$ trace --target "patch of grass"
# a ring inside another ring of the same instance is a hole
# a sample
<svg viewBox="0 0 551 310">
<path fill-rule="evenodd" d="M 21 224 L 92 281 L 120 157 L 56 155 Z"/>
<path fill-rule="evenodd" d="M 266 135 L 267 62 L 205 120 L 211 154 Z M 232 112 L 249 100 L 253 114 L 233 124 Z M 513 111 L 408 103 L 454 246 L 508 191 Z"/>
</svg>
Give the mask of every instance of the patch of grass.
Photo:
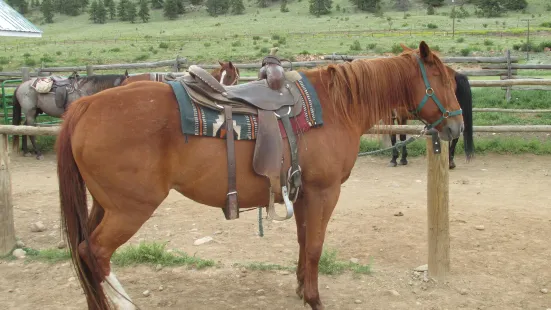
<svg viewBox="0 0 551 310">
<path fill-rule="evenodd" d="M 551 155 L 551 141 L 547 141 L 543 142 L 535 138 L 530 139 L 518 137 L 490 137 L 479 138 L 475 137 L 475 155 L 492 153 L 506 155 L 532 154 L 537 155 Z M 426 143 L 424 139 L 419 139 L 407 145 L 408 157 L 425 156 L 426 152 Z M 374 140 L 361 137 L 360 152 L 366 152 L 379 150 L 386 147 Z M 456 146 L 456 155 L 464 155 L 464 141 L 461 137 Z M 375 154 L 372 156 L 380 156 L 387 157 L 393 153 L 389 150 L 384 152 Z"/>
<path fill-rule="evenodd" d="M 22 248 L 25 250 L 27 259 L 30 261 L 45 261 L 51 263 L 56 263 L 62 261 L 70 260 L 71 256 L 68 250 L 64 249 L 51 249 L 37 250 L 29 248 Z"/>
<path fill-rule="evenodd" d="M 207 260 L 192 256 L 190 256 L 183 252 L 177 251 L 170 253 L 165 250 L 166 244 L 141 242 L 138 246 L 130 245 L 116 251 L 111 259 L 114 264 L 121 266 L 130 266 L 140 264 L 147 264 L 167 266 L 186 265 L 199 269 L 215 266 L 215 262 L 212 260 Z"/>
<path fill-rule="evenodd" d="M 367 274 L 371 274 L 371 264 L 367 265 L 362 265 L 357 263 L 337 261 L 337 250 L 324 250 L 321 256 L 319 264 L 319 272 L 323 274 L 329 275 L 333 275 L 340 274 L 347 270 L 352 271 L 355 273 Z"/>
<path fill-rule="evenodd" d="M 344 273 L 346 271 L 351 271 L 356 274 L 371 274 L 371 264 L 365 265 L 349 262 L 337 261 L 337 250 L 323 250 L 319 263 L 319 273 L 327 275 L 336 275 Z M 266 271 L 277 270 L 296 271 L 296 266 L 287 266 L 276 264 L 268 264 L 260 262 L 253 262 L 255 263 L 243 264 L 234 264 L 234 266 L 239 266 L 251 270 Z"/>
<path fill-rule="evenodd" d="M 295 271 L 297 267 L 285 266 L 277 264 L 269 264 L 261 262 L 252 262 L 254 263 L 244 264 L 235 264 L 232 266 L 237 267 L 243 267 L 250 270 L 263 271 L 271 271 L 275 270 L 290 271 Z"/>
<path fill-rule="evenodd" d="M 166 244 L 141 242 L 139 245 L 130 245 L 121 248 L 114 253 L 111 260 L 114 265 L 123 266 L 132 266 L 140 264 L 170 266 L 189 266 L 198 269 L 216 266 L 214 260 L 207 260 L 192 256 L 180 251 L 176 251 L 172 253 L 165 251 Z M 43 261 L 53 263 L 72 259 L 67 249 L 50 249 L 38 250 L 30 248 L 23 248 L 26 253 L 26 261 Z M 1 258 L 5 260 L 12 260 L 17 259 L 11 254 Z"/>
</svg>

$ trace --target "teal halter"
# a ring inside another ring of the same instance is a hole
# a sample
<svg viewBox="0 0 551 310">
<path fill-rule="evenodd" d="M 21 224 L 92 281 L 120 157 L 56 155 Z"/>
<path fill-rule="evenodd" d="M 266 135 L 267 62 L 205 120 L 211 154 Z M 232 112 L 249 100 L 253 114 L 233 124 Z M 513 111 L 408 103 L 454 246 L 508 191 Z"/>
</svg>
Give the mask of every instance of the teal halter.
<svg viewBox="0 0 551 310">
<path fill-rule="evenodd" d="M 424 64 L 423 63 L 420 58 L 416 55 L 417 60 L 419 64 L 426 88 L 426 94 L 419 105 L 415 110 L 410 110 L 409 112 L 416 116 L 420 120 L 427 125 L 425 129 L 429 130 L 435 127 L 439 124 L 445 119 L 451 116 L 455 116 L 463 114 L 461 109 L 454 111 L 449 111 L 445 109 L 434 92 L 428 80 Z M 420 118 L 419 113 L 427 102 L 429 98 L 432 98 L 442 113 L 442 116 L 436 121 L 430 125 L 428 124 Z"/>
</svg>

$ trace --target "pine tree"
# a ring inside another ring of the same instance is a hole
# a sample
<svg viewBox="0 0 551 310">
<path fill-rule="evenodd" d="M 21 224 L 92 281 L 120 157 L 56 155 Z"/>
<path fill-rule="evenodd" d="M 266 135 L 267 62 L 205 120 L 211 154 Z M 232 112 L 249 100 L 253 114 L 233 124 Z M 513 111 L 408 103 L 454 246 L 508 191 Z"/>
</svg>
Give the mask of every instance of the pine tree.
<svg viewBox="0 0 551 310">
<path fill-rule="evenodd" d="M 116 5 L 114 1 L 115 0 L 105 0 L 104 2 L 104 6 L 108 12 L 109 13 L 109 17 L 111 20 L 115 19 L 116 15 Z"/>
<path fill-rule="evenodd" d="M 207 8 L 207 12 L 212 16 L 215 17 L 219 15 L 225 14 L 228 12 L 229 8 L 230 5 L 229 0 L 207 0 L 206 4 Z"/>
<path fill-rule="evenodd" d="M 328 14 L 332 11 L 330 11 L 332 4 L 332 0 L 309 0 L 310 5 L 309 6 L 309 10 L 310 14 L 312 14 L 318 17 L 322 15 Z"/>
<path fill-rule="evenodd" d="M 381 0 L 352 0 L 352 1 L 356 6 L 359 9 L 363 11 L 374 12 L 372 13 L 379 12 L 381 9 Z"/>
<path fill-rule="evenodd" d="M 127 21 L 126 8 L 128 4 L 129 0 L 120 0 L 118 4 L 117 9 L 118 16 L 121 21 Z"/>
<path fill-rule="evenodd" d="M 164 6 L 163 15 L 168 18 L 168 19 L 173 20 L 178 18 L 178 5 L 177 0 L 168 0 L 164 1 Z"/>
<path fill-rule="evenodd" d="M 147 23 L 150 18 L 148 2 L 147 0 L 140 0 L 140 8 L 138 12 L 138 15 L 142 21 L 142 22 Z"/>
<path fill-rule="evenodd" d="M 193 5 L 197 5 L 195 6 L 200 5 L 201 5 L 203 1 L 204 0 L 190 0 L 190 3 Z"/>
<path fill-rule="evenodd" d="M 165 2 L 162 0 L 151 0 L 151 8 L 154 9 L 160 9 L 164 8 Z"/>
<path fill-rule="evenodd" d="M 43 14 L 44 19 L 46 23 L 53 23 L 54 11 L 53 3 L 52 0 L 43 0 L 41 5 L 40 9 Z"/>
<path fill-rule="evenodd" d="M 107 8 L 106 10 L 105 4 L 103 0 L 98 0 L 97 17 L 97 23 L 103 24 L 106 22 L 107 18 Z"/>
<path fill-rule="evenodd" d="M 284 13 L 289 12 L 289 10 L 287 6 L 288 2 L 288 0 L 281 0 L 280 11 L 280 12 Z"/>
<path fill-rule="evenodd" d="M 443 6 L 445 1 L 443 0 L 423 0 L 424 3 L 428 6 L 439 7 Z"/>
<path fill-rule="evenodd" d="M 181 15 L 185 13 L 185 9 L 184 0 L 178 0 L 176 1 L 178 8 L 178 14 Z"/>
<path fill-rule="evenodd" d="M 135 3 L 132 1 L 128 1 L 125 8 L 126 12 L 125 13 L 127 20 L 134 24 L 135 21 L 137 16 L 137 12 L 136 3 Z"/>
<path fill-rule="evenodd" d="M 395 8 L 400 11 L 402 11 L 404 12 L 409 10 L 410 6 L 411 5 L 409 0 L 396 0 L 395 3 Z"/>
<path fill-rule="evenodd" d="M 231 0 L 230 7 L 231 5 L 231 13 L 235 15 L 239 15 L 244 14 L 245 10 L 245 6 L 244 5 L 243 0 Z"/>
<path fill-rule="evenodd" d="M 93 23 L 97 23 L 98 2 L 95 0 L 94 0 L 91 5 L 90 9 L 89 10 L 89 18 Z"/>
<path fill-rule="evenodd" d="M 521 10 L 525 9 L 528 5 L 527 0 L 504 0 L 504 7 L 508 10 L 514 11 Z"/>
<path fill-rule="evenodd" d="M 260 8 L 264 8 L 268 7 L 268 0 L 257 0 L 257 4 Z"/>
</svg>

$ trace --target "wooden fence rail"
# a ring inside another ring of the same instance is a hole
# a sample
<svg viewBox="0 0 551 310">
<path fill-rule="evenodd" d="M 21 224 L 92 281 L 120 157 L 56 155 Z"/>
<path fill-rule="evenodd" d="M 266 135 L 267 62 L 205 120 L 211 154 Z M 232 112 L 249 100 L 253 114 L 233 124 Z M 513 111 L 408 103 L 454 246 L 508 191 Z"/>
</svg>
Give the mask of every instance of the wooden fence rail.
<svg viewBox="0 0 551 310">
<path fill-rule="evenodd" d="M 445 280 L 450 270 L 449 198 L 448 142 L 444 141 L 439 144 L 433 143 L 432 138 L 427 137 L 427 198 L 428 252 L 428 267 L 430 276 L 439 280 Z M 44 127 L 2 125 L 0 131 L 0 256 L 11 253 L 15 246 L 16 238 L 13 209 L 9 150 L 8 135 L 41 135 L 54 136 L 58 135 L 60 126 Z M 537 126 L 474 126 L 474 132 L 551 132 L 551 126 L 545 125 Z M 407 125 L 403 126 L 387 125 L 389 126 L 378 126 L 369 130 L 365 134 L 386 133 L 418 134 L 424 126 Z"/>
</svg>

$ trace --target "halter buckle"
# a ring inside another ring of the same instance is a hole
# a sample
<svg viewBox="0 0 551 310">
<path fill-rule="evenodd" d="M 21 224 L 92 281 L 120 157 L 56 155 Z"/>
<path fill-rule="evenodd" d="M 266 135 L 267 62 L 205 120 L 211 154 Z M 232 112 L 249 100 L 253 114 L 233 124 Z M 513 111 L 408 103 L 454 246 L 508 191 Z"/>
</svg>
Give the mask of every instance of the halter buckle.
<svg viewBox="0 0 551 310">
<path fill-rule="evenodd" d="M 434 95 L 434 91 L 432 87 L 428 87 L 426 90 L 426 95 L 429 95 L 427 96 L 432 97 Z"/>
<path fill-rule="evenodd" d="M 450 112 L 449 111 L 445 111 L 443 114 L 443 118 L 446 119 L 450 116 Z"/>
</svg>

